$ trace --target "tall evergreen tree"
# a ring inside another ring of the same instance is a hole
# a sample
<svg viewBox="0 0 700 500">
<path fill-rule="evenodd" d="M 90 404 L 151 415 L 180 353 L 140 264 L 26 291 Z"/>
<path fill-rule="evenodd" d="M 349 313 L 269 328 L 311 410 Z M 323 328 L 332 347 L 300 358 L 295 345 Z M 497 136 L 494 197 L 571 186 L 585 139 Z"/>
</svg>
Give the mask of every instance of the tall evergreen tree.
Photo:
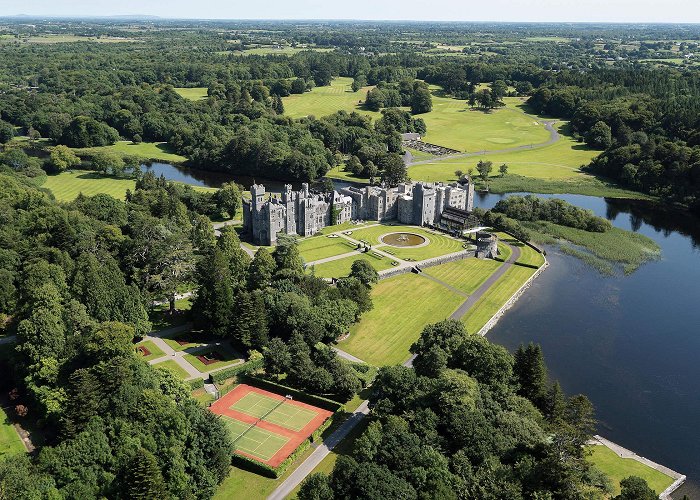
<svg viewBox="0 0 700 500">
<path fill-rule="evenodd" d="M 249 290 L 253 290 L 262 289 L 269 286 L 276 267 L 275 261 L 270 254 L 265 248 L 259 248 L 255 254 L 248 268 L 248 275 L 247 282 Z"/>
<path fill-rule="evenodd" d="M 126 477 L 126 498 L 134 500 L 165 500 L 169 498 L 162 473 L 158 466 L 156 459 L 149 451 L 140 448 L 128 463 Z"/>
<path fill-rule="evenodd" d="M 540 410 L 544 410 L 546 401 L 547 391 L 547 372 L 541 347 L 537 344 L 530 343 L 527 347 L 520 346 L 515 354 L 515 362 L 513 370 L 519 385 L 518 394 L 532 401 Z"/>
</svg>

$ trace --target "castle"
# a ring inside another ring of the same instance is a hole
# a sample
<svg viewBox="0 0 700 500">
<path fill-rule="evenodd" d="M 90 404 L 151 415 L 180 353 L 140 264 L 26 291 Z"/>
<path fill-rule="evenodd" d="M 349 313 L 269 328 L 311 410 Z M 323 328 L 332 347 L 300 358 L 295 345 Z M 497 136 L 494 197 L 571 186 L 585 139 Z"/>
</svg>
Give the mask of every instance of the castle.
<svg viewBox="0 0 700 500">
<path fill-rule="evenodd" d="M 244 227 L 251 235 L 254 243 L 260 245 L 275 245 L 278 233 L 311 236 L 327 226 L 343 223 L 352 220 L 397 220 L 401 223 L 422 226 L 440 226 L 448 229 L 463 228 L 469 219 L 473 208 L 474 188 L 470 182 L 466 185 L 415 182 L 402 184 L 392 188 L 371 186 L 361 187 L 347 187 L 328 193 L 310 193 L 308 184 L 304 183 L 300 191 L 293 191 L 291 185 L 285 185 L 284 191 L 278 196 L 271 195 L 270 200 L 265 200 L 265 186 L 256 184 L 251 187 L 251 200 L 243 199 L 243 217 Z"/>
</svg>

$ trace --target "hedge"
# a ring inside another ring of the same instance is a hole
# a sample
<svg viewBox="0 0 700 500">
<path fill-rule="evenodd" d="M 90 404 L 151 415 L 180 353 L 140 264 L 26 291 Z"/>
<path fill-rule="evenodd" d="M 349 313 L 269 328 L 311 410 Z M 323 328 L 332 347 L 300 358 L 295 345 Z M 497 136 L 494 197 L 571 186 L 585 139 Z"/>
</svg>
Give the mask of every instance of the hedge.
<svg viewBox="0 0 700 500">
<path fill-rule="evenodd" d="M 195 390 L 204 387 L 204 380 L 201 378 L 197 378 L 192 380 L 186 381 L 186 382 L 190 387 L 191 390 Z"/>
<path fill-rule="evenodd" d="M 271 478 L 276 479 L 283 475 L 292 463 L 298 459 L 301 454 L 308 450 L 311 445 L 311 439 L 305 439 L 278 467 L 273 467 L 246 456 L 234 454 L 232 458 L 232 463 L 242 469 Z"/>
<path fill-rule="evenodd" d="M 242 379 L 250 385 L 277 393 L 282 392 L 286 395 L 290 395 L 297 400 L 330 411 L 336 412 L 344 408 L 344 404 L 336 401 L 319 396 L 309 394 L 293 388 L 267 380 L 255 377 L 249 374 L 243 374 Z"/>
<path fill-rule="evenodd" d="M 228 368 L 223 369 L 210 374 L 211 379 L 213 383 L 219 383 L 242 373 L 252 372 L 263 367 L 264 363 L 262 358 L 256 360 L 250 361 Z"/>
</svg>

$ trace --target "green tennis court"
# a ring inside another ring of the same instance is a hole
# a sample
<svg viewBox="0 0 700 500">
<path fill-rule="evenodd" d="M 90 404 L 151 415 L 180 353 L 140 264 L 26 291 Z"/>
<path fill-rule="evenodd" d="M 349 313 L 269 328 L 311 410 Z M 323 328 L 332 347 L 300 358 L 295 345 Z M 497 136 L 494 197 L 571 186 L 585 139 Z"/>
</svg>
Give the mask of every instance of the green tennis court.
<svg viewBox="0 0 700 500">
<path fill-rule="evenodd" d="M 313 420 L 319 414 L 311 410 L 285 401 L 273 398 L 254 392 L 249 392 L 244 396 L 233 404 L 230 409 L 258 418 L 262 418 L 264 416 L 263 420 L 297 432 L 301 430 Z"/>
<path fill-rule="evenodd" d="M 290 439 L 258 427 L 250 425 L 235 419 L 222 415 L 225 424 L 229 429 L 234 440 L 235 449 L 243 452 L 265 461 L 270 460 Z"/>
</svg>

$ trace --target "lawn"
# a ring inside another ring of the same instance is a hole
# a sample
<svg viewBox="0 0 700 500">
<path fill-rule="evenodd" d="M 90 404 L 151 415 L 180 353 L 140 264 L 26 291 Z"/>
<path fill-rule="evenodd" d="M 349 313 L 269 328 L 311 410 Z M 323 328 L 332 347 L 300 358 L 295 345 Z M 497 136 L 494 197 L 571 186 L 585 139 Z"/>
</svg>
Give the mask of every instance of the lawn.
<svg viewBox="0 0 700 500">
<path fill-rule="evenodd" d="M 409 357 L 409 348 L 419 337 L 425 325 L 445 319 L 464 301 L 464 297 L 429 279 L 413 274 L 403 274 L 379 282 L 372 290 L 373 309 L 363 315 L 361 321 L 353 326 L 348 339 L 339 343 L 338 347 L 356 356 L 366 362 L 377 366 L 401 363 Z"/>
<path fill-rule="evenodd" d="M 77 154 L 92 153 L 99 151 L 113 152 L 122 155 L 132 155 L 141 157 L 150 160 L 177 163 L 181 163 L 187 160 L 186 157 L 176 154 L 168 144 L 167 142 L 143 142 L 136 144 L 130 141 L 119 141 L 112 145 L 80 149 L 73 149 Z"/>
<path fill-rule="evenodd" d="M 432 100 L 433 108 L 431 112 L 419 115 L 427 125 L 427 132 L 422 140 L 460 151 L 471 152 L 502 149 L 512 147 L 544 143 L 549 139 L 550 134 L 534 116 L 526 114 L 518 106 L 522 101 L 518 98 L 504 98 L 505 107 L 487 112 L 470 108 L 465 101 L 439 96 L 439 89 L 434 89 Z"/>
<path fill-rule="evenodd" d="M 306 271 L 313 271 L 316 276 L 322 278 L 335 278 L 349 276 L 352 264 L 357 260 L 364 260 L 370 263 L 375 270 L 380 271 L 386 269 L 391 268 L 393 260 L 370 251 L 369 253 L 359 253 L 355 255 L 316 265 L 310 266 Z"/>
<path fill-rule="evenodd" d="M 194 101 L 202 100 L 208 97 L 208 88 L 204 87 L 193 87 L 189 88 L 174 88 L 174 90 L 177 94 L 186 99 Z"/>
<path fill-rule="evenodd" d="M 191 307 L 191 302 L 190 297 L 176 300 L 175 305 L 176 311 L 171 315 L 168 303 L 153 306 L 149 312 L 149 320 L 151 321 L 153 331 L 157 331 L 181 325 L 187 322 L 189 318 L 187 312 Z"/>
<path fill-rule="evenodd" d="M 432 267 L 426 268 L 423 273 L 436 278 L 461 291 L 469 295 L 481 286 L 486 279 L 502 265 L 500 262 L 488 259 L 468 258 Z"/>
<path fill-rule="evenodd" d="M 184 358 L 188 363 L 201 372 L 208 372 L 235 364 L 242 363 L 243 361 L 222 347 L 215 347 L 191 354 L 184 354 Z M 206 356 L 214 353 L 218 353 L 222 359 L 206 364 L 196 356 Z"/>
<path fill-rule="evenodd" d="M 108 176 L 104 176 L 98 173 L 89 171 L 74 170 L 70 172 L 64 172 L 60 174 L 47 176 L 46 180 L 41 187 L 49 189 L 54 195 L 58 201 L 67 202 L 72 201 L 81 193 L 86 196 L 93 196 L 97 194 L 107 194 L 122 201 L 125 197 L 126 191 L 135 189 L 135 183 L 134 179 L 119 178 Z"/>
<path fill-rule="evenodd" d="M 467 331 L 471 333 L 477 333 L 491 318 L 512 296 L 536 271 L 530 268 L 518 266 L 511 266 L 486 292 L 473 306 L 461 320 L 465 324 Z"/>
<path fill-rule="evenodd" d="M 476 165 L 480 160 L 491 161 L 494 166 L 491 177 L 501 176 L 497 167 L 504 163 L 508 165 L 508 175 L 512 174 L 549 180 L 557 180 L 588 177 L 593 177 L 580 172 L 580 167 L 589 163 L 601 151 L 594 150 L 583 144 L 578 143 L 572 138 L 561 134 L 566 125 L 561 125 L 560 130 L 560 137 L 558 141 L 547 146 L 504 153 L 490 153 L 458 158 L 411 166 L 409 168 L 409 176 L 415 180 L 452 182 L 457 180 L 454 172 L 459 169 L 466 173 L 471 167 L 476 172 Z M 503 148 L 511 146 L 506 144 Z"/>
<path fill-rule="evenodd" d="M 202 332 L 184 332 L 182 333 L 174 334 L 167 337 L 161 337 L 163 341 L 167 343 L 169 347 L 176 351 L 183 351 L 187 349 L 199 347 L 204 345 L 201 341 Z"/>
<path fill-rule="evenodd" d="M 529 246 L 524 244 L 518 240 L 504 233 L 497 233 L 500 240 L 505 242 L 512 246 L 520 249 L 520 255 L 516 262 L 523 264 L 532 265 L 538 267 L 544 264 L 545 260 L 544 256 Z"/>
<path fill-rule="evenodd" d="M 129 178 L 106 176 L 93 171 L 79 170 L 72 170 L 56 175 L 49 175 L 40 187 L 49 189 L 60 202 L 71 202 L 81 193 L 86 196 L 93 196 L 97 194 L 107 194 L 119 200 L 124 200 L 127 190 L 135 190 L 135 181 Z M 195 191 L 214 191 L 217 189 L 196 186 L 192 186 Z"/>
<path fill-rule="evenodd" d="M 313 115 L 317 117 L 327 116 L 340 110 L 355 111 L 364 115 L 371 116 L 376 119 L 381 116 L 379 112 L 375 112 L 364 109 L 359 103 L 365 99 L 367 91 L 373 87 L 365 87 L 356 92 L 352 92 L 351 87 L 353 78 L 341 77 L 333 80 L 330 86 L 316 87 L 309 92 L 302 94 L 294 94 L 282 99 L 286 115 L 297 118 Z"/>
<path fill-rule="evenodd" d="M 175 375 L 180 379 L 185 380 L 189 378 L 189 374 L 182 367 L 178 365 L 176 361 L 172 360 L 167 360 L 151 366 L 161 369 L 169 371 Z"/>
<path fill-rule="evenodd" d="M 675 481 L 670 477 L 635 460 L 630 458 L 621 458 L 615 452 L 604 446 L 598 445 L 588 447 L 592 454 L 586 459 L 595 465 L 610 478 L 615 490 L 614 495 L 620 494 L 620 481 L 632 475 L 640 477 L 646 480 L 650 486 L 658 495 Z"/>
<path fill-rule="evenodd" d="M 0 419 L 2 420 L 0 423 L 0 460 L 10 455 L 26 452 L 26 450 L 22 441 L 14 427 L 10 422 L 4 409 L 0 408 Z"/>
<path fill-rule="evenodd" d="M 136 350 L 137 348 L 137 353 L 139 353 L 139 348 L 145 349 L 151 354 L 143 355 L 146 353 L 141 353 L 142 358 L 146 361 L 150 361 L 164 356 L 164 352 L 152 341 L 143 341 L 135 345 Z"/>
<path fill-rule="evenodd" d="M 345 254 L 353 251 L 356 246 L 344 238 L 338 237 L 332 238 L 323 235 L 305 238 L 299 241 L 298 246 L 299 252 L 306 263 L 311 262 L 333 256 Z"/>
<path fill-rule="evenodd" d="M 385 234 L 397 232 L 410 232 L 427 238 L 430 242 L 427 246 L 417 247 L 398 247 L 387 245 L 383 245 L 377 249 L 404 260 L 418 261 L 451 253 L 457 252 L 463 249 L 464 242 L 447 236 L 441 233 L 434 232 L 415 226 L 409 226 L 381 224 L 352 232 L 350 237 L 356 240 L 364 240 L 368 242 L 372 245 L 378 245 L 382 243 L 380 238 Z"/>
</svg>

